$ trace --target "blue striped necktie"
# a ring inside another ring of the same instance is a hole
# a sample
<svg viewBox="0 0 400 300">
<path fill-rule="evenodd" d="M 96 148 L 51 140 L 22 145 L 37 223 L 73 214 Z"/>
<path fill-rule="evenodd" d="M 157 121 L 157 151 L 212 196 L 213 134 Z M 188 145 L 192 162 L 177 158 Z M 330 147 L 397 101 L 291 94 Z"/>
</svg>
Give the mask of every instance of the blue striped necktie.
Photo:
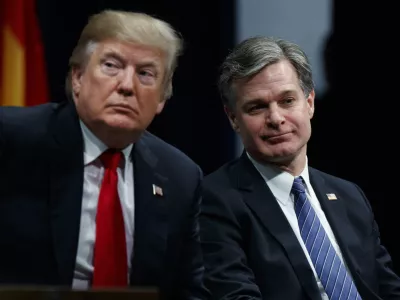
<svg viewBox="0 0 400 300">
<path fill-rule="evenodd" d="M 336 252 L 320 221 L 307 197 L 302 177 L 297 177 L 294 181 L 291 192 L 294 196 L 294 204 L 300 232 L 318 276 L 330 300 L 356 300 L 361 299 L 356 287 L 345 266 Z"/>
</svg>

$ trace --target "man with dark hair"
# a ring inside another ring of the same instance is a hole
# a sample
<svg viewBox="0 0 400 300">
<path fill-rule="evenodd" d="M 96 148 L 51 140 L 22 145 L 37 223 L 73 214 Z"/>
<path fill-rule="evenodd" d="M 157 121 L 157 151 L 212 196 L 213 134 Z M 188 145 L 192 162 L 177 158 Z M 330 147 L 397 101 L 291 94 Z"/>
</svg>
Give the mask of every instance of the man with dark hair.
<svg viewBox="0 0 400 300">
<path fill-rule="evenodd" d="M 315 108 L 314 101 L 315 95 L 311 69 L 307 56 L 296 44 L 280 39 L 260 37 L 252 37 L 240 43 L 226 59 L 221 68 L 220 87 L 226 113 L 232 126 L 243 142 L 244 150 L 240 158 L 228 163 L 205 178 L 202 187 L 203 199 L 200 221 L 202 246 L 206 270 L 205 282 L 212 294 L 212 299 L 222 300 L 267 299 L 297 300 L 316 299 L 328 300 L 351 299 L 400 299 L 400 279 L 392 270 L 391 257 L 380 241 L 379 230 L 369 203 L 363 192 L 356 184 L 309 167 L 307 157 L 307 144 L 311 134 L 311 121 Z"/>
</svg>

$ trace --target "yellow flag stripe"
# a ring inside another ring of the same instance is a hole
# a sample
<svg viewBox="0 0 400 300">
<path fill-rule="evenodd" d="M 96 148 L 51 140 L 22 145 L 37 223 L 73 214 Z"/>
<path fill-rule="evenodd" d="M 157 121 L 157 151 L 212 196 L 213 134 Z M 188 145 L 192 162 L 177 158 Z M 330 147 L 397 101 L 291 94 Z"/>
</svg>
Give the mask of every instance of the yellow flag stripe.
<svg viewBox="0 0 400 300">
<path fill-rule="evenodd" d="M 5 26 L 3 29 L 3 47 L 4 53 L 3 59 L 2 82 L 1 86 L 2 88 L 0 96 L 0 105 L 25 106 L 25 55 L 23 47 L 9 26 Z"/>
</svg>

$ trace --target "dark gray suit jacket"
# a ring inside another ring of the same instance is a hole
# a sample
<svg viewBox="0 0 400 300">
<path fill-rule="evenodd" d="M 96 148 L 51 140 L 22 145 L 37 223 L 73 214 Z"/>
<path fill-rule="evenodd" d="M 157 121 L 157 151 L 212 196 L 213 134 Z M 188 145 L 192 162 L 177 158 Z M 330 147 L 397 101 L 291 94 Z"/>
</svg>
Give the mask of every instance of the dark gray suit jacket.
<svg viewBox="0 0 400 300">
<path fill-rule="evenodd" d="M 314 275 L 306 257 L 295 235 L 279 205 L 264 180 L 244 153 L 239 159 L 227 164 L 212 174 L 205 177 L 203 184 L 203 199 L 200 220 L 202 246 L 206 270 L 205 282 L 212 294 L 212 299 L 240 300 L 251 299 L 273 299 L 292 300 L 321 299 Z M 369 204 L 363 192 L 353 183 L 329 175 L 309 167 L 311 183 L 341 249 L 343 256 L 360 294 L 363 299 L 400 299 L 400 279 L 392 270 L 390 257 L 385 248 L 381 245 L 378 228 Z M 335 193 L 337 200 L 327 200 L 328 193 Z"/>
<path fill-rule="evenodd" d="M 71 286 L 76 258 L 79 232 L 84 171 L 83 156 L 83 140 L 78 118 L 73 102 L 59 104 L 48 104 L 26 108 L 0 107 L 0 284 L 10 284 Z M 134 146 L 132 153 L 135 183 L 135 222 L 134 245 L 130 281 L 132 285 L 159 287 L 163 299 L 203 299 L 202 277 L 204 269 L 200 252 L 198 220 L 200 200 L 199 190 L 202 174 L 198 166 L 183 153 L 146 131 Z M 163 197 L 153 194 L 152 184 L 162 187 Z"/>
</svg>

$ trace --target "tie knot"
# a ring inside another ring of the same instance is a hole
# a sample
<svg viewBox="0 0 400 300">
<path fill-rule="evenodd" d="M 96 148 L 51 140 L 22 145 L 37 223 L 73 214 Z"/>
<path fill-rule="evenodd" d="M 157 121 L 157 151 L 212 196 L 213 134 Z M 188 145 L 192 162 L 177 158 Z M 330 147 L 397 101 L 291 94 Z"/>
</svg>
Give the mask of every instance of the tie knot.
<svg viewBox="0 0 400 300">
<path fill-rule="evenodd" d="M 292 193 L 296 195 L 300 194 L 301 193 L 305 193 L 305 189 L 304 182 L 302 177 L 296 177 L 294 180 L 292 188 Z"/>
<path fill-rule="evenodd" d="M 122 155 L 121 151 L 113 149 L 109 149 L 107 150 L 101 154 L 100 159 L 106 169 L 116 170 L 119 164 L 122 157 Z"/>
</svg>

